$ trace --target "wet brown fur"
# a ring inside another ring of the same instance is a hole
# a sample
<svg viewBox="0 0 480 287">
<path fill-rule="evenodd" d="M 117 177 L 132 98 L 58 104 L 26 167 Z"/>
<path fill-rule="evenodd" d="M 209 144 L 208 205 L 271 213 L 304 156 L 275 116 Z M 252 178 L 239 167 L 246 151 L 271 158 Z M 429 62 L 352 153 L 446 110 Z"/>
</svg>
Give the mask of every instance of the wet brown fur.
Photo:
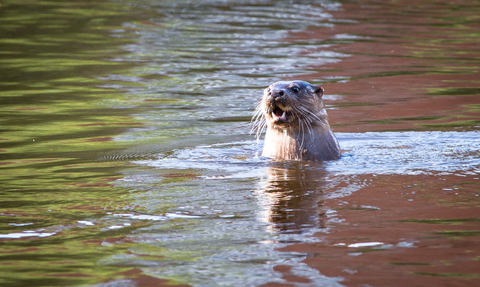
<svg viewBox="0 0 480 287">
<path fill-rule="evenodd" d="M 283 160 L 313 160 L 318 161 L 339 159 L 340 153 L 339 145 L 330 127 L 326 110 L 322 99 L 323 93 L 323 88 L 317 85 L 313 85 L 303 81 L 283 81 L 274 83 L 264 90 L 264 94 L 254 113 L 254 126 L 252 130 L 256 130 L 257 139 L 266 127 L 264 146 L 262 156 Z"/>
</svg>

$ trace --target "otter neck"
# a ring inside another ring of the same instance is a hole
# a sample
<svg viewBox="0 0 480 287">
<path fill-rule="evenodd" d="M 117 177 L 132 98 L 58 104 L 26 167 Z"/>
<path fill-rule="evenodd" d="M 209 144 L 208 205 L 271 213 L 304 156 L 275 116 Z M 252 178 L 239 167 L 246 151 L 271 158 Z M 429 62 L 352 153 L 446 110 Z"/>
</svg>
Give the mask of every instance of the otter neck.
<svg viewBox="0 0 480 287">
<path fill-rule="evenodd" d="M 286 160 L 329 160 L 338 159 L 339 155 L 339 146 L 337 141 L 331 130 L 327 118 L 319 125 L 313 125 L 309 130 L 305 127 L 301 129 L 290 127 L 283 128 L 269 123 L 265 137 L 265 141 L 262 156 L 271 157 Z"/>
</svg>

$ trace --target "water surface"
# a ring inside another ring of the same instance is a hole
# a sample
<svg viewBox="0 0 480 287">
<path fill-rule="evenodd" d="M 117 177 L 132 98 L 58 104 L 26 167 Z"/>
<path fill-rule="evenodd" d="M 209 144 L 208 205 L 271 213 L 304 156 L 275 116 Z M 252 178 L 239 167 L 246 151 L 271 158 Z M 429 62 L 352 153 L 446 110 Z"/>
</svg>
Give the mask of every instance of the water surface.
<svg viewBox="0 0 480 287">
<path fill-rule="evenodd" d="M 478 192 L 479 164 L 478 81 L 477 22 L 478 6 L 466 3 L 448 4 L 426 3 L 405 7 L 389 3 L 366 3 L 361 8 L 350 2 L 278 1 L 86 1 L 4 1 L 0 9 L 1 115 L 0 153 L 1 208 L 0 257 L 2 286 L 156 286 L 167 283 L 201 286 L 254 286 L 289 283 L 298 286 L 337 286 L 361 284 L 409 284 L 415 280 L 435 286 L 437 277 L 447 277 L 451 284 L 469 284 L 478 279 Z M 326 87 L 325 99 L 334 130 L 344 151 L 341 160 L 322 163 L 275 162 L 259 156 L 263 142 L 249 135 L 251 113 L 264 87 L 277 80 L 304 79 Z M 436 258 L 425 256 L 435 245 L 443 248 Z M 380 283 L 371 279 L 384 271 L 392 275 Z M 381 224 L 381 232 L 370 232 Z M 390 257 L 400 253 L 402 261 Z"/>
</svg>

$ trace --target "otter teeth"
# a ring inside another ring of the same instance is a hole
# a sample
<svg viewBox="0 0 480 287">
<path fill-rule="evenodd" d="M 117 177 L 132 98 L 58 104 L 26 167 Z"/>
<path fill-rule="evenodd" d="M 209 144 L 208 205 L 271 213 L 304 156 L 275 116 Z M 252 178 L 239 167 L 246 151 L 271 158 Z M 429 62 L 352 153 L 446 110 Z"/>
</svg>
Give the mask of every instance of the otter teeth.
<svg viewBox="0 0 480 287">
<path fill-rule="evenodd" d="M 282 115 L 281 116 L 277 116 L 273 111 L 272 113 L 272 117 L 275 119 L 279 119 L 283 121 L 285 121 L 287 119 L 286 112 L 287 111 L 283 111 Z"/>
</svg>

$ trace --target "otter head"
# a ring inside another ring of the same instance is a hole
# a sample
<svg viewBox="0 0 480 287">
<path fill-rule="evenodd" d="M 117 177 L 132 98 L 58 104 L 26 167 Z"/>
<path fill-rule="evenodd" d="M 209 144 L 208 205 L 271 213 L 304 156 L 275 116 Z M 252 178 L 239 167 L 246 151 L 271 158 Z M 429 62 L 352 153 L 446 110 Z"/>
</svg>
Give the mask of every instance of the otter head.
<svg viewBox="0 0 480 287">
<path fill-rule="evenodd" d="M 308 123 L 312 122 L 319 117 L 318 113 L 324 111 L 324 105 L 322 100 L 323 90 L 322 86 L 313 85 L 307 82 L 301 81 L 281 81 L 273 84 L 265 89 L 261 103 L 261 108 L 267 124 L 284 129 L 289 128 L 298 128 L 300 123 L 307 121 Z"/>
<path fill-rule="evenodd" d="M 281 81 L 273 84 L 264 90 L 263 96 L 254 113 L 252 131 L 256 129 L 257 139 L 266 128 L 264 147 L 262 154 L 264 156 L 285 160 L 330 160 L 339 158 L 340 152 L 338 143 L 330 127 L 326 110 L 322 99 L 323 93 L 323 88 L 303 81 Z"/>
</svg>

